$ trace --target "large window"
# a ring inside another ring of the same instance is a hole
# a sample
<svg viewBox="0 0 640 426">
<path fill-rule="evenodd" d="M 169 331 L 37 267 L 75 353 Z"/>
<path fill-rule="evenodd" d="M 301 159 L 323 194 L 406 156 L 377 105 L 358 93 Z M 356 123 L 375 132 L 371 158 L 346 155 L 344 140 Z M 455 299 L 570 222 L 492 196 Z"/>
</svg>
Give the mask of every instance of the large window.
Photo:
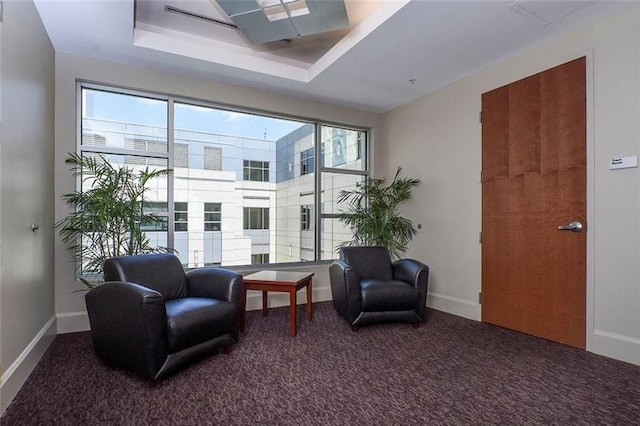
<svg viewBox="0 0 640 426">
<path fill-rule="evenodd" d="M 185 267 L 220 265 L 224 266 L 320 260 L 335 258 L 337 247 L 351 236 L 337 218 L 340 210 L 335 201 L 341 189 L 352 189 L 367 176 L 367 131 L 309 121 L 270 117 L 252 113 L 223 109 L 209 103 L 147 93 L 134 92 L 87 84 L 79 84 L 81 133 L 78 137 L 79 151 L 85 155 L 101 155 L 111 163 L 137 170 L 163 168 L 170 169 L 171 173 L 149 182 L 147 209 L 161 219 L 153 224 L 144 224 L 143 229 L 153 244 L 174 248 Z"/>
<path fill-rule="evenodd" d="M 366 152 L 366 131 L 332 126 L 320 125 L 321 141 L 321 167 L 320 185 L 322 189 L 320 196 L 320 214 L 321 224 L 319 236 L 320 253 L 316 257 L 320 259 L 332 259 L 336 257 L 336 248 L 345 241 L 351 239 L 351 232 L 336 218 L 342 209 L 336 202 L 341 190 L 351 190 L 361 183 L 367 175 L 367 164 L 362 157 L 362 152 Z"/>
</svg>

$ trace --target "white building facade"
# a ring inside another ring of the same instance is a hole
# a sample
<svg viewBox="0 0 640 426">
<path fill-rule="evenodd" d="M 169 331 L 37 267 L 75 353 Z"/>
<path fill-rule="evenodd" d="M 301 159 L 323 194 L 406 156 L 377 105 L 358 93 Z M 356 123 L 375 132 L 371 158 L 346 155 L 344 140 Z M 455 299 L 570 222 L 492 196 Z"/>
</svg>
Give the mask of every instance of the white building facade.
<svg viewBox="0 0 640 426">
<path fill-rule="evenodd" d="M 160 221 L 144 228 L 153 245 L 173 248 L 185 267 L 223 266 L 310 261 L 336 258 L 336 247 L 350 238 L 350 233 L 334 216 L 339 211 L 335 201 L 341 189 L 353 189 L 366 175 L 366 131 L 296 121 L 297 128 L 276 140 L 250 138 L 180 128 L 176 127 L 171 134 L 167 126 L 125 121 L 100 117 L 99 96 L 93 97 L 95 90 L 83 90 L 80 151 L 88 155 L 100 155 L 112 164 L 134 168 L 171 169 L 171 175 L 154 179 L 147 194 L 148 209 L 159 217 Z M 319 137 L 321 141 L 318 158 L 315 140 Z M 316 183 L 316 171 L 321 168 L 321 181 Z M 316 205 L 322 206 L 319 218 L 316 211 Z M 153 106 L 155 100 L 145 100 Z M 319 225 L 322 232 L 315 231 Z"/>
</svg>

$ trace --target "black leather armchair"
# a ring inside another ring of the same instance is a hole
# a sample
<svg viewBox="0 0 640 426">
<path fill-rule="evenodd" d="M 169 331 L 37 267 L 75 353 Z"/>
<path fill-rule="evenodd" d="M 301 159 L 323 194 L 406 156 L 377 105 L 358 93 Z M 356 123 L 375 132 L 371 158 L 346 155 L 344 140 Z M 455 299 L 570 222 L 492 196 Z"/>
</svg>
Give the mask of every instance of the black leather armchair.
<svg viewBox="0 0 640 426">
<path fill-rule="evenodd" d="M 95 352 L 104 360 L 151 378 L 157 379 L 165 376 L 186 362 L 210 352 L 223 348 L 227 353 L 239 337 L 239 320 L 244 308 L 242 275 L 222 268 L 201 268 L 185 272 L 179 259 L 172 254 L 147 254 L 109 259 L 104 264 L 105 283 L 87 293 L 85 297 Z"/>
<path fill-rule="evenodd" d="M 376 322 L 391 321 L 409 322 L 417 327 L 426 320 L 426 301 L 429 273 L 428 266 L 416 260 L 404 259 L 392 262 L 386 247 L 341 247 L 339 260 L 334 261 L 330 267 L 330 279 L 333 303 L 336 310 L 351 326 L 354 331 L 362 325 Z"/>
</svg>

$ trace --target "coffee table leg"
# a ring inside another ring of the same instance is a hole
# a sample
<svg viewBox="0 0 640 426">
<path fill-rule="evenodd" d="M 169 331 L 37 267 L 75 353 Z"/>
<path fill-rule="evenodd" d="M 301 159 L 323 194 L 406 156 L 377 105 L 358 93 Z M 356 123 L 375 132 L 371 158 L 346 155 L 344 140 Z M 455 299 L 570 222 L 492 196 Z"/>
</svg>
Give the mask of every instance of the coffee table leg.
<svg viewBox="0 0 640 426">
<path fill-rule="evenodd" d="M 290 305 L 289 309 L 290 323 L 290 335 L 295 338 L 296 334 L 296 323 L 297 303 L 296 290 L 294 287 L 290 292 Z"/>
<path fill-rule="evenodd" d="M 243 288 L 241 304 L 240 308 L 241 312 L 239 312 L 239 326 L 240 332 L 244 332 L 245 330 L 246 316 L 246 308 L 247 292 L 246 288 Z"/>
<path fill-rule="evenodd" d="M 312 320 L 312 282 L 311 278 L 310 278 L 307 284 L 306 289 L 306 295 L 307 301 L 306 308 L 307 320 Z"/>
<path fill-rule="evenodd" d="M 267 291 L 262 291 L 262 310 L 263 316 L 267 316 L 268 308 L 268 298 Z"/>
</svg>

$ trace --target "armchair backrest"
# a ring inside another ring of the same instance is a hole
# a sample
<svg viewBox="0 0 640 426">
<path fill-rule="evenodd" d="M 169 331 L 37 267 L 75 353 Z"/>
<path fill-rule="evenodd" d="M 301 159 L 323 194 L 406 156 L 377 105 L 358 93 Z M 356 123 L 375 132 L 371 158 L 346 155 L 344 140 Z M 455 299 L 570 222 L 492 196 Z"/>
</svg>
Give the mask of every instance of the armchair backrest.
<svg viewBox="0 0 640 426">
<path fill-rule="evenodd" d="M 165 300 L 187 297 L 187 282 L 184 270 L 180 261 L 174 254 L 162 254 L 149 254 L 126 256 L 108 259 L 104 265 L 104 273 L 105 281 L 125 281 L 139 284 L 159 292 Z"/>
<path fill-rule="evenodd" d="M 392 262 L 388 250 L 384 247 L 349 247 L 345 246 L 340 248 L 340 258 L 352 267 L 362 279 L 376 279 L 387 280 L 392 279 L 393 275 Z"/>
</svg>

